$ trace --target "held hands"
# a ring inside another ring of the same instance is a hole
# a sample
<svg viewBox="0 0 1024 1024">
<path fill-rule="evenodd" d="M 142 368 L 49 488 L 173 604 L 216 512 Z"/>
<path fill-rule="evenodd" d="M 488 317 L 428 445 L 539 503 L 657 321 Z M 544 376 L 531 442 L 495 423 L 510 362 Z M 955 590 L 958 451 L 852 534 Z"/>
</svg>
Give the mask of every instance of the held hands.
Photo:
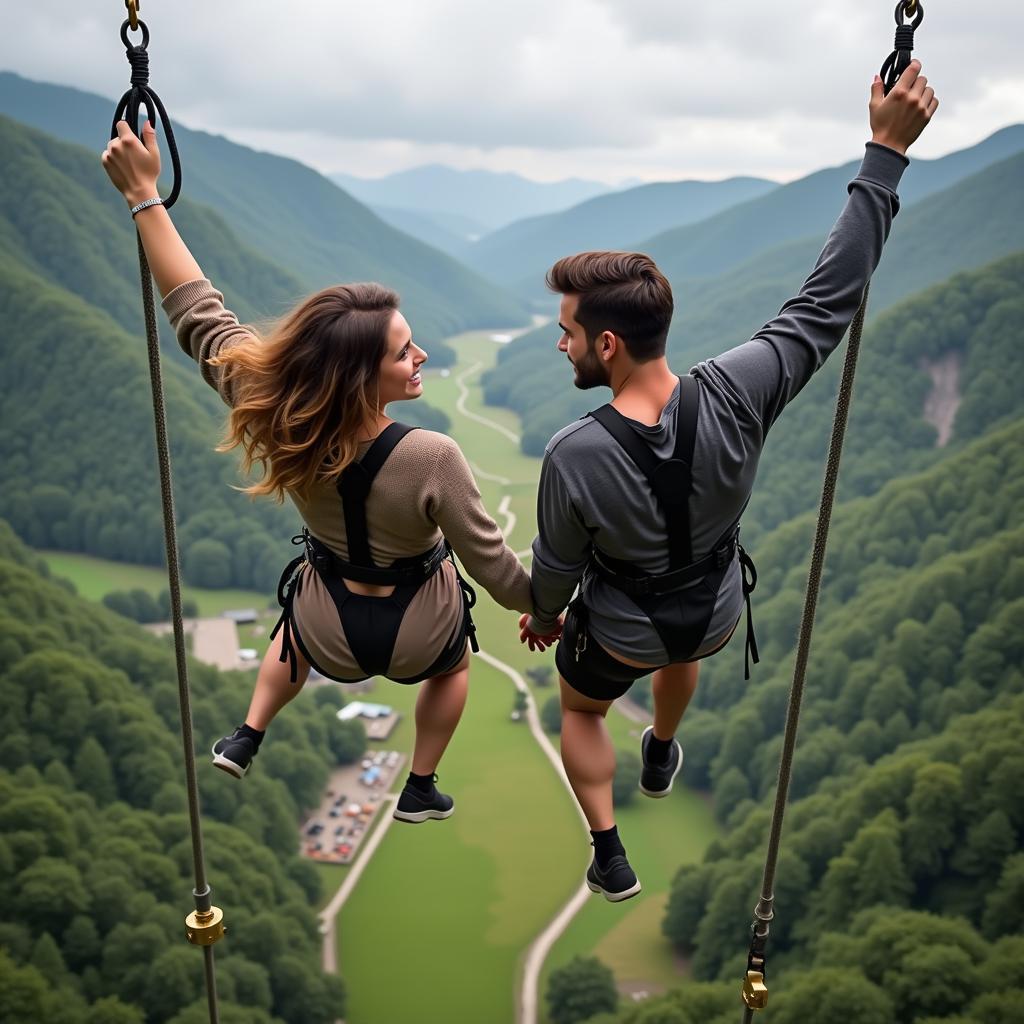
<svg viewBox="0 0 1024 1024">
<path fill-rule="evenodd" d="M 111 140 L 101 157 L 102 165 L 115 186 L 129 203 L 133 205 L 158 195 L 157 186 L 161 165 L 160 154 L 155 131 L 148 120 L 144 126 L 142 142 L 133 134 L 127 121 L 121 120 L 116 124 L 117 138 Z"/>
<path fill-rule="evenodd" d="M 935 112 L 939 104 L 933 89 L 928 85 L 926 77 L 921 74 L 922 64 L 917 60 L 913 60 L 904 72 L 888 96 L 884 96 L 884 87 L 881 78 L 876 75 L 871 90 L 869 109 L 872 140 L 904 154 L 909 147 L 921 134 Z"/>
<path fill-rule="evenodd" d="M 521 643 L 527 643 L 531 652 L 536 651 L 542 652 L 560 638 L 562 632 L 563 616 L 559 617 L 556 627 L 550 634 L 544 635 L 538 634 L 528 628 L 529 615 L 524 614 L 519 618 L 520 636 Z"/>
</svg>

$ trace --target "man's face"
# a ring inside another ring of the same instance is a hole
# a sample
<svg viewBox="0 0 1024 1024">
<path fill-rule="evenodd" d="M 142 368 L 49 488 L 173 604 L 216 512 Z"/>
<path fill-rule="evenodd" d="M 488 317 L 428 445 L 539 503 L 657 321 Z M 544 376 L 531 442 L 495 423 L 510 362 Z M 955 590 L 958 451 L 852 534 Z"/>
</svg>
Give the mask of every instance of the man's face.
<svg viewBox="0 0 1024 1024">
<path fill-rule="evenodd" d="M 607 368 L 596 351 L 596 343 L 587 341 L 585 329 L 574 319 L 580 298 L 576 295 L 564 295 L 560 303 L 559 326 L 563 332 L 557 344 L 558 349 L 566 354 L 574 370 L 574 383 L 577 388 L 585 390 L 610 385 L 610 376 Z"/>
</svg>

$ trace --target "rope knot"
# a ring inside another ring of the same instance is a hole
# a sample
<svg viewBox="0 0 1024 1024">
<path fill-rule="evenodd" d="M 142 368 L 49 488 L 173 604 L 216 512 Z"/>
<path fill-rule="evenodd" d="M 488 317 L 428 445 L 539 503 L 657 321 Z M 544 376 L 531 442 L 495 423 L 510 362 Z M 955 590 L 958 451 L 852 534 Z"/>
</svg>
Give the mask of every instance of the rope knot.
<svg viewBox="0 0 1024 1024">
<path fill-rule="evenodd" d="M 913 25 L 901 25 L 896 28 L 894 49 L 898 51 L 907 51 L 912 52 L 914 48 L 914 39 L 915 31 Z"/>
<path fill-rule="evenodd" d="M 126 49 L 126 56 L 132 68 L 131 83 L 132 87 L 143 87 L 149 85 L 149 57 L 148 50 L 142 46 L 134 46 Z"/>
</svg>

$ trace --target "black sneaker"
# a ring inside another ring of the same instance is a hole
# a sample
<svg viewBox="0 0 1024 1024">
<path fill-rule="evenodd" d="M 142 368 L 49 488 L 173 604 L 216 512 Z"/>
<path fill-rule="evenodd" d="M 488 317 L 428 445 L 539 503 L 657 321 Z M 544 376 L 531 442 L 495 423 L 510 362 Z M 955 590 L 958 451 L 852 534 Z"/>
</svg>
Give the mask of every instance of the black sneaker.
<svg viewBox="0 0 1024 1024">
<path fill-rule="evenodd" d="M 213 764 L 217 767 L 239 779 L 243 778 L 249 769 L 257 751 L 256 745 L 251 738 L 243 734 L 239 726 L 232 735 L 223 737 L 214 744 L 212 749 L 213 757 Z"/>
<path fill-rule="evenodd" d="M 599 868 L 595 857 L 586 873 L 586 884 L 593 893 L 602 893 L 609 902 L 623 901 L 639 893 L 642 887 L 624 854 L 613 855 L 604 869 Z"/>
<path fill-rule="evenodd" d="M 410 823 L 421 823 L 431 819 L 446 819 L 454 813 L 454 802 L 451 797 L 440 792 L 434 784 L 430 793 L 424 793 L 407 782 L 400 796 L 393 814 L 394 819 Z"/>
<path fill-rule="evenodd" d="M 681 770 L 683 762 L 683 752 L 678 740 L 673 739 L 672 747 L 668 761 L 664 764 L 649 764 L 647 757 L 650 737 L 653 736 L 653 726 L 648 726 L 643 732 L 641 742 L 641 753 L 643 765 L 639 786 L 642 793 L 653 798 L 664 798 L 671 792 L 674 779 Z"/>
</svg>

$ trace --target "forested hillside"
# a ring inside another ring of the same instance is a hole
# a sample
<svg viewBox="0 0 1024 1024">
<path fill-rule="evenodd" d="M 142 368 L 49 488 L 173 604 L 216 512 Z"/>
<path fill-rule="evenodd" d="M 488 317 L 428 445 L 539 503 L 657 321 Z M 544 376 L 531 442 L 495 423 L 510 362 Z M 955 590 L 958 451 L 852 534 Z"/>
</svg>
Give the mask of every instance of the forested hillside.
<svg viewBox="0 0 1024 1024">
<path fill-rule="evenodd" d="M 304 292 L 346 280 L 379 280 L 399 290 L 412 323 L 425 338 L 439 338 L 474 327 L 510 326 L 526 320 L 521 304 L 447 255 L 391 227 L 327 179 L 296 161 L 252 150 L 212 135 L 174 126 L 185 174 L 184 196 L 215 210 L 240 240 L 260 253 L 272 254 L 273 262 L 301 281 Z M 105 180 L 97 157 L 106 142 L 114 103 L 92 94 L 29 80 L 0 71 L 0 113 L 85 148 L 94 160 L 91 176 L 117 198 Z M 164 95 L 173 117 L 173 97 Z M 158 65 L 154 64 L 154 85 L 158 86 Z"/>
<path fill-rule="evenodd" d="M 200 1024 L 207 1019 L 200 952 L 184 941 L 183 917 L 192 909 L 192 860 L 184 791 L 173 651 L 118 615 L 76 598 L 0 522 L 0 728 L 0 899 L 4 907 L 0 943 L 0 1020 L 29 1024 Z M 220 772 L 199 772 L 208 864 L 215 903 L 227 911 L 228 937 L 216 947 L 224 1024 L 331 1024 L 343 1009 L 344 985 L 320 973 L 318 928 L 311 906 L 320 893 L 317 873 L 296 855 L 300 812 L 318 798 L 332 762 L 360 755 L 365 743 L 333 715 L 341 700 L 333 687 L 319 700 L 298 701 L 260 751 L 261 770 L 242 785 Z M 201 747 L 242 719 L 250 680 L 191 664 L 196 738 Z"/>
<path fill-rule="evenodd" d="M 990 261 L 1024 249 L 1024 158 L 1023 154 L 1001 162 L 916 205 L 905 205 L 896 222 L 872 288 L 868 322 L 872 325 L 882 311 L 917 290 L 936 284 L 958 271 L 976 268 Z M 824 237 L 813 237 L 773 249 L 724 275 L 696 280 L 672 280 L 677 311 L 669 341 L 669 359 L 679 371 L 746 340 L 798 290 L 820 250 Z M 523 336 L 499 353 L 499 364 L 485 379 L 487 401 L 512 408 L 524 418 L 522 449 L 527 453 L 540 455 L 548 438 L 564 424 L 600 403 L 600 393 L 589 395 L 575 391 L 562 354 L 555 350 L 556 328 L 545 327 Z M 812 394 L 823 395 L 826 384 L 814 380 L 799 404 L 807 404 Z M 841 210 L 844 191 L 838 188 L 833 197 L 832 217 Z M 994 191 L 1002 197 L 999 205 L 990 201 Z M 875 339 L 868 348 L 885 343 Z"/>
<path fill-rule="evenodd" d="M 0 252 L 0 312 L 4 336 L 4 372 L 0 377 L 0 398 L 5 412 L 0 430 L 0 513 L 30 545 L 78 551 L 112 559 L 160 565 L 165 557 L 145 341 L 128 334 L 107 315 Z M 179 541 L 185 576 L 192 584 L 217 587 L 236 585 L 271 592 L 288 550 L 287 540 L 300 522 L 292 506 L 252 501 L 232 488 L 239 481 L 235 459 L 211 450 L 221 434 L 224 407 L 194 369 L 168 362 L 164 378 L 175 478 Z"/>
<path fill-rule="evenodd" d="M 544 274 L 548 266 L 565 254 L 592 249 L 628 249 L 670 226 L 680 226 L 707 219 L 722 210 L 761 195 L 777 187 L 776 183 L 764 179 L 739 177 L 713 182 L 697 181 L 657 182 L 599 196 L 557 213 L 520 220 L 479 240 L 466 250 L 466 260 L 494 280 L 532 298 L 544 297 Z"/>
<path fill-rule="evenodd" d="M 770 1014 L 780 1024 L 940 1024 L 1016 1024 L 1024 985 L 1024 756 L 1018 739 L 1024 720 L 1024 426 L 1019 418 L 922 474 L 893 481 L 874 497 L 847 503 L 837 509 L 815 635 L 777 879 L 769 958 Z M 682 727 L 688 783 L 713 789 L 716 811 L 731 831 L 709 848 L 701 865 L 683 867 L 674 882 L 662 930 L 702 982 L 622 1013 L 593 1019 L 605 1024 L 733 1024 L 744 967 L 749 925 L 760 884 L 813 519 L 807 515 L 771 533 L 760 546 L 755 620 L 763 657 L 750 683 L 743 683 L 740 644 L 704 665 L 697 698 Z"/>
<path fill-rule="evenodd" d="M 0 116 L 0 303 L 4 365 L 0 388 L 5 414 L 0 430 L 0 512 L 30 544 L 161 566 L 164 554 L 134 228 L 93 154 Z M 227 411 L 216 394 L 202 380 L 165 325 L 161 344 L 168 357 L 165 373 L 183 568 L 189 583 L 211 587 L 240 586 L 271 592 L 299 520 L 291 506 L 251 501 L 231 488 L 239 483 L 235 458 L 214 453 Z M 282 312 L 306 291 L 298 280 L 241 243 L 218 215 L 182 197 L 174 216 L 204 269 L 242 319 L 262 319 Z M 406 403 L 399 415 L 432 427 L 446 424 L 443 412 Z M 455 354 L 449 347 L 424 341 L 438 367 L 452 363 Z"/>
</svg>

